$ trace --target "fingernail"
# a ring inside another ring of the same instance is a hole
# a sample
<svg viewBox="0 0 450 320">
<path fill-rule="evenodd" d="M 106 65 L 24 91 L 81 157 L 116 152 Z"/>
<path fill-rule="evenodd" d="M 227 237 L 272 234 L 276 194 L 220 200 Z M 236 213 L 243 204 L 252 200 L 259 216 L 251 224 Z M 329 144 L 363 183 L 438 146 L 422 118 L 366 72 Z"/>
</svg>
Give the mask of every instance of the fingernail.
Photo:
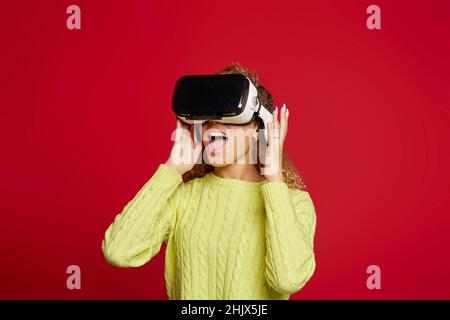
<svg viewBox="0 0 450 320">
<path fill-rule="evenodd" d="M 286 117 L 290 116 L 289 115 L 289 109 L 287 109 L 286 113 Z"/>
<path fill-rule="evenodd" d="M 286 106 L 284 102 L 282 108 L 285 109 L 286 109 Z"/>
</svg>

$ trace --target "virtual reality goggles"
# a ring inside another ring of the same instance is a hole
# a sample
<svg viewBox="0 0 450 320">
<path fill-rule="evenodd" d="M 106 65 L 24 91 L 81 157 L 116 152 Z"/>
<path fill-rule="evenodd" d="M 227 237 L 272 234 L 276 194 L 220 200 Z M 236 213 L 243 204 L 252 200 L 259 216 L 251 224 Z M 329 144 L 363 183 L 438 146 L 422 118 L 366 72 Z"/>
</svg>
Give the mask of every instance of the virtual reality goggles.
<svg viewBox="0 0 450 320">
<path fill-rule="evenodd" d="M 177 117 L 186 123 L 193 124 L 211 120 L 218 122 L 232 124 L 245 124 L 254 120 L 258 117 L 261 118 L 264 125 L 264 136 L 267 142 L 267 127 L 269 122 L 272 121 L 272 115 L 265 107 L 261 105 L 258 96 L 257 89 L 249 79 L 243 75 L 237 74 L 215 74 L 213 75 L 187 75 L 182 77 L 177 80 L 174 91 L 172 101 L 172 108 Z"/>
</svg>

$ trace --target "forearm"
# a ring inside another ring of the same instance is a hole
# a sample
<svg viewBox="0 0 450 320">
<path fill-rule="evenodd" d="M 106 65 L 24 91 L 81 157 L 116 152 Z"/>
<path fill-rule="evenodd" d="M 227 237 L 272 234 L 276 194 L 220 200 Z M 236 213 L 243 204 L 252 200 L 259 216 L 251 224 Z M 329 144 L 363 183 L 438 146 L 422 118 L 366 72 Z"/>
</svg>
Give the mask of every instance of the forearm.
<svg viewBox="0 0 450 320">
<path fill-rule="evenodd" d="M 311 276 L 314 270 L 315 266 L 313 247 L 313 236 L 315 224 L 315 217 L 313 205 L 307 193 L 296 193 L 296 204 L 293 203 L 289 190 L 286 184 L 280 181 L 273 181 L 263 185 L 262 190 L 265 201 L 266 213 L 266 279 L 270 285 L 278 291 L 284 293 L 293 293 L 301 289 Z M 311 219 L 305 219 L 302 222 L 302 217 L 311 217 Z"/>
<path fill-rule="evenodd" d="M 182 181 L 180 174 L 168 166 L 164 164 L 159 166 L 152 177 L 141 189 L 130 202 L 126 205 L 121 213 L 117 215 L 114 221 L 108 228 L 102 243 L 102 249 L 107 261 L 114 265 L 124 267 L 132 267 L 142 265 L 148 261 L 158 252 L 163 241 L 173 225 L 175 220 L 175 213 L 168 200 Z"/>
</svg>

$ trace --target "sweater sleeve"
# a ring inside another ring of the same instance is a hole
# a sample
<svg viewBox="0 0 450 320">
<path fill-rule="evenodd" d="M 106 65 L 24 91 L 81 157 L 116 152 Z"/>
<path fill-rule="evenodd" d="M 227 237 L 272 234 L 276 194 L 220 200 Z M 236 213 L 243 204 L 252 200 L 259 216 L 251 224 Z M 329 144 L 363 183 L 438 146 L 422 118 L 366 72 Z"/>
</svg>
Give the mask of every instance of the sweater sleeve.
<svg viewBox="0 0 450 320">
<path fill-rule="evenodd" d="M 300 290 L 311 277 L 315 269 L 315 258 L 313 249 L 316 221 L 315 208 L 308 192 L 299 190 L 289 189 L 286 183 L 279 181 L 273 181 L 262 184 L 262 192 L 265 204 L 266 214 L 266 263 L 265 276 L 267 283 L 279 293 L 292 294 Z"/>
<path fill-rule="evenodd" d="M 123 209 L 121 213 L 117 215 L 106 231 L 102 243 L 102 250 L 106 259 L 110 264 L 121 267 L 137 267 L 146 263 L 158 253 L 163 241 L 167 241 L 175 225 L 176 219 L 176 210 L 178 203 L 177 189 L 182 181 L 182 178 L 178 171 L 165 164 L 160 164 L 154 174 L 134 197 Z"/>
</svg>

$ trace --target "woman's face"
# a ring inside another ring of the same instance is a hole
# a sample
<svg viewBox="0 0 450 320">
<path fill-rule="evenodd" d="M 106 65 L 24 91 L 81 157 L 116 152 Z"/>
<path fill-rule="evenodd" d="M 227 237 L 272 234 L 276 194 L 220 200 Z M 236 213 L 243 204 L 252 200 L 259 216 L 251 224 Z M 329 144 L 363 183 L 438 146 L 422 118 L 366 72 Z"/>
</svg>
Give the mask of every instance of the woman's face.
<svg viewBox="0 0 450 320">
<path fill-rule="evenodd" d="M 213 121 L 206 121 L 202 126 L 204 151 L 203 158 L 207 163 L 217 167 L 235 163 L 245 164 L 252 163 L 256 163 L 256 151 L 258 132 L 258 126 L 256 121 L 243 125 L 238 125 L 226 124 Z"/>
</svg>

